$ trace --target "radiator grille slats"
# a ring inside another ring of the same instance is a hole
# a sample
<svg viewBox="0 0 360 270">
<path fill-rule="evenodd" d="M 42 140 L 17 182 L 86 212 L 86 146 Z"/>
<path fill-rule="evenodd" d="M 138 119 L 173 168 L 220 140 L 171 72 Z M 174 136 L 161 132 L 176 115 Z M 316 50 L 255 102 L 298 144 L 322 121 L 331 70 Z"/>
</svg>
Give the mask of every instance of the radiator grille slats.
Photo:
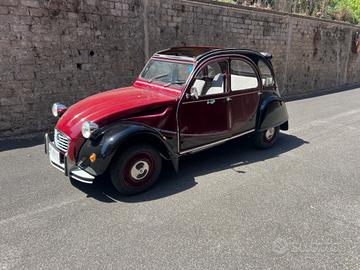
<svg viewBox="0 0 360 270">
<path fill-rule="evenodd" d="M 65 153 L 67 153 L 70 141 L 70 138 L 68 137 L 64 134 L 60 132 L 56 129 L 55 130 L 54 135 L 54 139 L 55 145 L 58 149 Z"/>
</svg>

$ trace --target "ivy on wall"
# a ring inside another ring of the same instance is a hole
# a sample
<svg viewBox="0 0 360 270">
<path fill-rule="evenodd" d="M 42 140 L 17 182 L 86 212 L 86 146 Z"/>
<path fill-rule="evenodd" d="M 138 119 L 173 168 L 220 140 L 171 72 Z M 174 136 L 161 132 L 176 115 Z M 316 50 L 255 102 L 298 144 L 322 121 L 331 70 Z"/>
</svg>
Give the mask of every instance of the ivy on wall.
<svg viewBox="0 0 360 270">
<path fill-rule="evenodd" d="M 274 9 L 275 10 L 306 15 L 313 16 L 326 19 L 330 19 L 347 22 L 355 24 L 360 24 L 360 0 L 215 0 L 217 1 L 235 4 L 268 8 Z"/>
</svg>

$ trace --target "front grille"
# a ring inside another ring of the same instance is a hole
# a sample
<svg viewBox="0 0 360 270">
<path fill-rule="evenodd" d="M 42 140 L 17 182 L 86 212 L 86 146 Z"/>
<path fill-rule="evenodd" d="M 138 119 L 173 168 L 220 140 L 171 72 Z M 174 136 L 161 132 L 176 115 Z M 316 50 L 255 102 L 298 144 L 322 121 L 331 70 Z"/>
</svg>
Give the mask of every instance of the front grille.
<svg viewBox="0 0 360 270">
<path fill-rule="evenodd" d="M 70 138 L 68 137 L 64 134 L 60 132 L 56 129 L 55 130 L 54 135 L 54 139 L 55 145 L 58 149 L 65 153 L 67 153 L 70 141 Z"/>
</svg>

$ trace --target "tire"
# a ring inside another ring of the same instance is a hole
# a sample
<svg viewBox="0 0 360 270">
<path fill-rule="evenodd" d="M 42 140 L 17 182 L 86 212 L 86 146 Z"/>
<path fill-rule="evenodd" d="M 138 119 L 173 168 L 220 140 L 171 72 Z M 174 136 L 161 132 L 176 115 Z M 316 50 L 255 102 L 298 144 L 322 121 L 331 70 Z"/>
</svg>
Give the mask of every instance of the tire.
<svg viewBox="0 0 360 270">
<path fill-rule="evenodd" d="M 133 195 L 144 191 L 150 188 L 157 180 L 161 171 L 162 163 L 162 159 L 157 149 L 147 144 L 142 144 L 130 147 L 123 153 L 117 157 L 112 164 L 110 174 L 112 183 L 119 193 L 126 195 Z"/>
<path fill-rule="evenodd" d="M 254 138 L 254 143 L 257 148 L 262 149 L 267 149 L 272 147 L 276 141 L 279 133 L 280 128 L 279 127 L 275 127 L 262 131 L 256 132 Z"/>
</svg>

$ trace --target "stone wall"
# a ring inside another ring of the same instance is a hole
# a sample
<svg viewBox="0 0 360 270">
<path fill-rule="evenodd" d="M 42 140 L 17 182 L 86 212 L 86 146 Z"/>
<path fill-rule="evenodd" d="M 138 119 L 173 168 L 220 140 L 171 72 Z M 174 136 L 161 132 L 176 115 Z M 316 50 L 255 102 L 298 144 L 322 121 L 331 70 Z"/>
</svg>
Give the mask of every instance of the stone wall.
<svg viewBox="0 0 360 270">
<path fill-rule="evenodd" d="M 209 1 L 163 0 L 0 0 L 0 137 L 24 134 L 48 129 L 55 122 L 50 112 L 51 104 L 56 101 L 71 104 L 84 97 L 102 90 L 128 85 L 134 80 L 146 61 L 153 52 L 168 47 L 182 45 L 212 45 L 228 47 L 247 48 L 274 53 L 273 61 L 280 85 L 286 96 L 301 96 L 360 82 L 360 56 L 352 51 L 353 37 L 360 28 L 346 24 L 325 21 L 282 13 L 216 3 Z"/>
</svg>

